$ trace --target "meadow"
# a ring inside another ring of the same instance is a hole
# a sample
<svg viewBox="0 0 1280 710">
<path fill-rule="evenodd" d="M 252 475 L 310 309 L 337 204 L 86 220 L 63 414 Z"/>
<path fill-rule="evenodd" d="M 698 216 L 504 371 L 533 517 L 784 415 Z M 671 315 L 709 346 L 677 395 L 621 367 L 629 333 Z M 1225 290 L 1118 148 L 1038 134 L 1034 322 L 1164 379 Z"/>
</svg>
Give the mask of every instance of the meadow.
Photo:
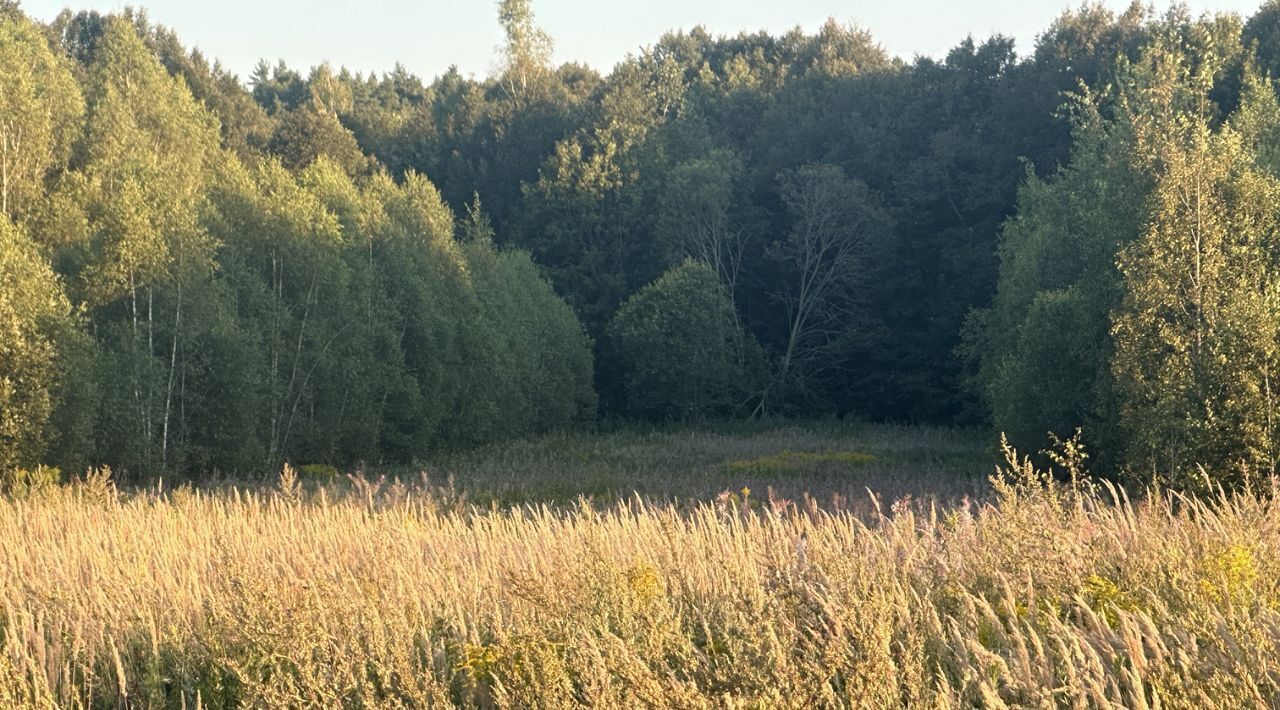
<svg viewBox="0 0 1280 710">
<path fill-rule="evenodd" d="M 803 426 L 756 424 L 712 430 L 569 434 L 458 454 L 425 465 L 423 478 L 313 480 L 324 473 L 288 470 L 272 486 L 125 490 L 101 472 L 62 486 L 28 486 L 0 500 L 0 707 L 1251 707 L 1280 703 L 1280 517 L 1271 488 L 1202 502 L 1153 491 L 1135 499 L 1112 487 L 1055 481 L 1016 459 L 988 484 L 976 471 L 994 452 L 967 432 L 815 423 Z M 910 483 L 933 486 L 953 475 L 946 496 L 908 495 Z M 576 479 L 592 494 L 563 501 Z M 651 495 L 680 480 L 679 494 Z M 871 495 L 866 489 L 894 489 L 895 497 Z"/>
</svg>

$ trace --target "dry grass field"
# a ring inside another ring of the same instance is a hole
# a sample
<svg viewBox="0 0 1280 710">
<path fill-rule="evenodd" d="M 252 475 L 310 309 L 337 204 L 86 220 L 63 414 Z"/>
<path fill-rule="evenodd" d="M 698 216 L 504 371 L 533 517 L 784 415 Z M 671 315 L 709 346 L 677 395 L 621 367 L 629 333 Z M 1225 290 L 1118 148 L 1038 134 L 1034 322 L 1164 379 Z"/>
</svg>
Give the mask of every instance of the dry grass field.
<svg viewBox="0 0 1280 710">
<path fill-rule="evenodd" d="M 580 467 L 626 486 L 638 460 L 660 452 L 699 471 L 723 492 L 704 501 L 631 498 L 500 505 L 496 498 L 517 495 L 521 463 L 530 475 L 557 450 L 582 452 L 589 440 L 533 442 L 464 455 L 435 464 L 435 476 L 454 475 L 453 487 L 392 482 L 316 485 L 288 471 L 274 487 L 121 491 L 102 475 L 0 499 L 0 707 L 795 707 L 1027 707 L 1240 708 L 1280 704 L 1280 517 L 1272 490 L 1202 502 L 1156 493 L 1134 500 L 1110 489 L 1047 483 L 1030 468 L 1006 465 L 1004 484 L 944 503 L 919 494 L 896 503 L 862 494 L 867 506 L 840 504 L 855 484 L 839 476 L 887 476 L 894 456 L 928 458 L 910 448 L 965 440 L 963 434 L 817 426 L 812 430 L 604 436 L 597 441 L 648 448 Z M 823 497 L 784 496 L 806 470 L 824 487 Z M 486 481 L 507 486 L 482 504 L 465 487 Z M 561 474 L 543 473 L 556 490 L 579 464 L 567 461 Z M 773 496 L 758 486 L 774 478 Z"/>
</svg>

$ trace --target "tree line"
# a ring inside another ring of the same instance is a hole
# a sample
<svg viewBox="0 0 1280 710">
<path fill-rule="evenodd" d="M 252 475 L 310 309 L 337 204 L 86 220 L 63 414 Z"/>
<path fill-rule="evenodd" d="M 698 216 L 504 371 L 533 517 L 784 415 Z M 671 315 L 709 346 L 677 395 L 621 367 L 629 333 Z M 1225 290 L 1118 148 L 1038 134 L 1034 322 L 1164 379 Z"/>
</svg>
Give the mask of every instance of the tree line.
<svg viewBox="0 0 1280 710">
<path fill-rule="evenodd" d="M 274 154 L 238 155 L 223 137 L 224 124 L 161 59 L 152 33 L 135 17 L 63 16 L 67 22 L 43 29 L 10 9 L 0 17 L 0 128 L 5 218 L 0 219 L 0 383 L 0 469 L 47 461 L 72 469 L 103 462 L 133 474 L 267 471 L 285 460 L 339 462 L 409 460 L 438 445 L 460 445 L 561 426 L 595 415 L 590 341 L 579 321 L 522 250 L 500 248 L 478 203 L 456 218 L 431 182 L 414 172 L 358 171 L 327 154 L 294 166 Z"/>
<path fill-rule="evenodd" d="M 1274 81 L 1280 7 L 1271 3 L 1244 25 L 1234 15 L 1192 19 L 1179 11 L 1148 27 L 1141 50 L 1117 63 L 1111 83 L 1076 94 L 1071 109 L 1074 139 L 1069 161 L 1046 179 L 1029 176 L 1019 195 L 1016 214 L 1004 227 L 999 278 L 991 306 L 974 311 L 966 332 L 967 351 L 996 426 L 1022 442 L 1043 442 L 1046 433 L 1081 429 L 1097 449 L 1103 468 L 1193 488 L 1275 474 L 1280 450 L 1280 409 L 1272 381 L 1280 353 L 1280 116 Z"/>
<path fill-rule="evenodd" d="M 67 12 L 41 25 L 9 1 L 0 12 L 0 325 L 0 466 L 105 463 L 133 472 L 248 471 L 291 461 L 411 461 L 428 451 L 607 417 L 651 419 L 832 414 L 890 421 L 990 423 L 1030 451 L 1081 427 L 1101 468 L 1194 477 L 1198 464 L 1241 473 L 1275 468 L 1271 365 L 1280 346 L 1273 267 L 1274 177 L 1280 168 L 1273 78 L 1280 67 L 1280 6 L 1272 1 L 1250 17 L 1081 6 L 1060 15 L 1022 56 L 1008 37 L 961 40 L 944 58 L 891 58 L 864 29 L 829 22 L 814 33 L 711 35 L 701 28 L 668 34 L 605 74 L 578 64 L 553 65 L 551 38 L 537 26 L 529 0 L 502 0 L 497 11 L 506 39 L 493 75 L 475 79 L 453 69 L 427 82 L 400 67 L 379 76 L 262 62 L 245 83 L 139 13 Z"/>
</svg>

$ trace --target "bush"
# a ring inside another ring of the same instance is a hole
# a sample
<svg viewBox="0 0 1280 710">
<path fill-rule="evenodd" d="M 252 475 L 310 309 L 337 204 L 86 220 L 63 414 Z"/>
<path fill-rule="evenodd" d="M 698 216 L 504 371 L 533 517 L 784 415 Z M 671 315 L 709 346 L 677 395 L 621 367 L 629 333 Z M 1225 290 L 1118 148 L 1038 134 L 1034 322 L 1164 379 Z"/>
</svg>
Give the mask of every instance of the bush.
<svg viewBox="0 0 1280 710">
<path fill-rule="evenodd" d="M 685 419 L 729 415 L 744 409 L 763 380 L 763 353 L 758 344 L 737 325 L 730 300 L 715 273 L 706 265 L 688 260 L 629 298 L 620 308 L 605 332 L 610 357 L 617 365 L 623 405 L 629 415 L 651 419 Z"/>
<path fill-rule="evenodd" d="M 28 469 L 18 468 L 0 472 L 0 494 L 21 498 L 52 489 L 61 483 L 62 477 L 60 469 L 53 467 L 38 466 Z"/>
<path fill-rule="evenodd" d="M 338 469 L 332 465 L 316 463 L 299 465 L 297 471 L 304 479 L 322 482 L 331 482 L 337 479 L 341 475 Z"/>
<path fill-rule="evenodd" d="M 485 367 L 470 367 L 467 376 L 471 378 L 469 409 L 480 409 L 485 415 L 470 426 L 473 434 L 492 440 L 561 428 L 595 416 L 596 398 L 592 383 L 593 366 L 591 341 L 571 307 L 558 296 L 525 251 L 498 251 L 487 240 L 468 244 L 465 253 L 480 315 L 468 324 L 484 347 Z"/>
</svg>

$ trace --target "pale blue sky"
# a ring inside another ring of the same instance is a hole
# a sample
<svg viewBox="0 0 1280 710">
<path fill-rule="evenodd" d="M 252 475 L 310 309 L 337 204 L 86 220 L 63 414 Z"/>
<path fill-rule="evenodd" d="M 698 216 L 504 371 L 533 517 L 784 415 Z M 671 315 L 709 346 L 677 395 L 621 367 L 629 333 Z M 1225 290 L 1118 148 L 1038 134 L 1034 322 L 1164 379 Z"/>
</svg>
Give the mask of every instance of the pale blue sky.
<svg viewBox="0 0 1280 710">
<path fill-rule="evenodd" d="M 246 79 L 258 59 L 282 59 L 302 70 L 324 61 L 365 72 L 390 70 L 398 60 L 411 71 L 429 79 L 455 64 L 465 73 L 487 74 L 500 37 L 493 0 L 362 0 L 358 2 L 320 0 L 23 0 L 22 6 L 31 16 L 48 20 L 65 7 L 111 11 L 130 5 L 145 7 L 153 20 L 176 30 L 187 46 L 196 46 Z M 533 0 L 539 23 L 555 37 L 557 61 L 582 61 L 606 72 L 624 56 L 656 41 L 665 30 L 703 25 L 717 35 L 764 28 L 777 34 L 797 25 L 812 31 L 829 17 L 866 26 L 891 53 L 909 58 L 915 54 L 940 55 L 969 33 L 980 38 L 998 32 L 1016 37 L 1020 53 L 1028 52 L 1034 39 L 1064 8 L 1079 4 L 1079 0 L 985 0 L 977 3 L 949 0 L 639 0 Z M 1263 0 L 1189 0 L 1192 11 L 1233 11 L 1249 15 Z M 1106 5 L 1122 10 L 1130 0 L 1107 0 Z M 1153 4 L 1163 10 L 1167 0 Z"/>
</svg>

